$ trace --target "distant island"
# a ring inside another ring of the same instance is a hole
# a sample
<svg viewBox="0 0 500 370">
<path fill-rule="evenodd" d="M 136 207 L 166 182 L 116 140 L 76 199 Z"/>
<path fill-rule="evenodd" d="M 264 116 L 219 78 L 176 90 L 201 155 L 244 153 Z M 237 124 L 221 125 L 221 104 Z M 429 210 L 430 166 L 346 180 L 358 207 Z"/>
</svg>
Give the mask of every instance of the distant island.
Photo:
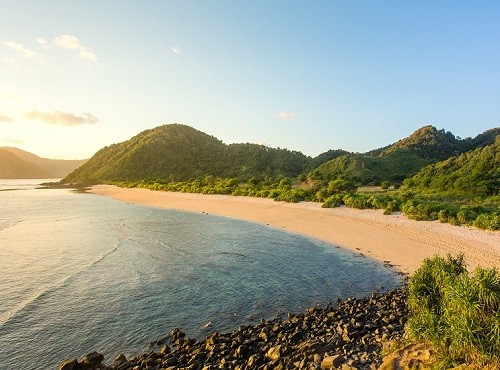
<svg viewBox="0 0 500 370">
<path fill-rule="evenodd" d="M 13 147 L 0 147 L 0 178 L 7 179 L 38 179 L 63 178 L 87 161 L 85 160 L 60 160 L 43 158 L 29 152 Z"/>
</svg>

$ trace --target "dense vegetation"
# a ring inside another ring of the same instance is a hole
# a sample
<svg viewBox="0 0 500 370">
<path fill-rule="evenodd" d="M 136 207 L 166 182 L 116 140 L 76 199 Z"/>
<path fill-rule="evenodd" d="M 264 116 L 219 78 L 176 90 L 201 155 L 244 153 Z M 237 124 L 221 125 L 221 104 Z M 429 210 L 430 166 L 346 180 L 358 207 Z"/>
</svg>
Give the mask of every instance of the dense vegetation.
<svg viewBox="0 0 500 370">
<path fill-rule="evenodd" d="M 489 196 L 500 195 L 500 136 L 498 136 L 496 141 L 491 145 L 467 152 L 438 163 L 430 165 L 425 168 L 412 178 L 405 181 L 405 186 L 416 191 L 431 193 L 437 193 L 477 195 Z"/>
<path fill-rule="evenodd" d="M 384 181 L 398 184 L 407 178 L 413 176 L 425 166 L 480 147 L 493 144 L 496 136 L 500 134 L 500 128 L 489 130 L 473 139 L 469 138 L 465 139 L 456 138 L 453 134 L 444 130 L 438 130 L 434 127 L 429 125 L 421 128 L 405 138 L 391 145 L 362 154 L 347 153 L 337 157 L 318 166 L 310 173 L 310 177 L 323 181 L 329 181 L 341 177 L 354 183 L 358 186 L 379 185 Z"/>
<path fill-rule="evenodd" d="M 430 163 L 429 161 L 420 157 L 415 153 L 407 149 L 399 149 L 386 155 L 376 156 L 371 156 L 360 154 L 351 154 L 343 155 L 325 163 L 316 168 L 309 176 L 313 179 L 325 182 L 341 177 L 354 183 L 358 186 L 379 184 L 383 181 L 389 181 L 393 183 L 400 183 L 409 176 L 417 173 L 421 168 Z"/>
<path fill-rule="evenodd" d="M 304 171 L 309 158 L 301 153 L 284 149 L 277 149 L 255 144 L 238 144 L 226 145 L 216 138 L 184 125 L 174 124 L 162 126 L 142 132 L 126 142 L 115 144 L 100 150 L 86 163 L 65 178 L 64 182 L 83 182 L 88 184 L 113 181 L 146 181 L 159 179 L 170 182 L 185 181 L 191 179 L 202 179 L 208 176 L 228 178 L 237 176 L 241 180 L 246 180 L 254 176 L 297 176 Z"/>
<path fill-rule="evenodd" d="M 462 256 L 454 257 L 449 256 L 445 259 L 440 257 L 425 260 L 422 266 L 410 279 L 409 286 L 408 304 L 410 311 L 407 327 L 408 333 L 413 340 L 431 343 L 437 350 L 441 357 L 440 367 L 447 368 L 461 364 L 471 364 L 479 367 L 485 365 L 500 366 L 500 273 L 495 269 L 489 269 L 477 268 L 472 274 L 468 273 Z"/>
</svg>

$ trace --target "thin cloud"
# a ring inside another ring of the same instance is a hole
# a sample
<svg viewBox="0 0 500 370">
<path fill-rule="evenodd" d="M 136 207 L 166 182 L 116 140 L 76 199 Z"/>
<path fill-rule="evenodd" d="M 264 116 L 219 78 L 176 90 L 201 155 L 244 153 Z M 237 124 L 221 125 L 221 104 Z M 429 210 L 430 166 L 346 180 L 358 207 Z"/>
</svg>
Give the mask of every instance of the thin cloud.
<svg viewBox="0 0 500 370">
<path fill-rule="evenodd" d="M 22 44 L 11 41 L 2 41 L 2 44 L 9 48 L 10 50 L 14 52 L 16 57 L 24 59 L 38 59 L 42 57 L 41 55 L 31 50 L 25 48 Z"/>
<path fill-rule="evenodd" d="M 7 142 L 15 144 L 22 144 L 24 141 L 17 139 L 7 138 L 9 139 L 6 139 Z"/>
<path fill-rule="evenodd" d="M 99 122 L 99 119 L 95 116 L 89 113 L 83 113 L 79 115 L 57 111 L 51 112 L 41 112 L 34 110 L 25 114 L 28 119 L 45 122 L 45 123 L 63 125 L 70 126 L 74 126 L 84 124 L 93 124 Z"/>
<path fill-rule="evenodd" d="M 89 60 L 95 63 L 98 59 L 97 55 L 89 48 L 85 46 L 80 42 L 78 38 L 72 35 L 62 35 L 55 38 L 52 42 L 53 45 L 67 50 L 71 50 L 78 51 L 78 55 L 83 59 Z"/>
<path fill-rule="evenodd" d="M 276 114 L 276 119 L 277 119 L 281 121 L 292 121 L 296 119 L 297 117 L 295 113 L 285 112 L 280 112 Z"/>
<path fill-rule="evenodd" d="M 47 42 L 44 38 L 40 37 L 36 36 L 38 37 L 35 37 L 35 41 L 40 45 L 45 46 L 43 47 L 47 47 Z"/>
<path fill-rule="evenodd" d="M 4 115 L 0 115 L 0 122 L 11 122 L 14 120 L 11 117 L 5 116 Z"/>
<path fill-rule="evenodd" d="M 178 46 L 172 46 L 171 48 L 172 52 L 178 55 L 182 54 L 181 53 L 180 47 Z"/>
<path fill-rule="evenodd" d="M 98 60 L 98 56 L 97 58 L 96 54 L 89 50 L 83 50 L 79 52 L 79 56 L 83 59 L 85 59 L 89 60 L 93 62 L 97 62 Z"/>
</svg>

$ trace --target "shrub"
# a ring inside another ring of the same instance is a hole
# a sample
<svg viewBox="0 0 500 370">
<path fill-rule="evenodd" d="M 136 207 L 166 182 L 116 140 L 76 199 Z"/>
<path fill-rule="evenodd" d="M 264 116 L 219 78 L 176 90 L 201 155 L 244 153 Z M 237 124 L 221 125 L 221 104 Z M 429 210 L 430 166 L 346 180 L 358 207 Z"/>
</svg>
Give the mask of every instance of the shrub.
<svg viewBox="0 0 500 370">
<path fill-rule="evenodd" d="M 463 255 L 454 258 L 449 255 L 446 259 L 437 256 L 431 259 L 426 259 L 423 264 L 410 280 L 409 289 L 408 304 L 410 311 L 407 327 L 408 334 L 415 339 L 429 342 L 438 349 L 443 358 L 443 362 L 457 364 L 466 362 L 479 366 L 493 363 L 498 364 L 500 360 L 500 273 L 495 269 L 489 269 L 477 268 L 471 275 L 466 270 Z"/>
<path fill-rule="evenodd" d="M 343 199 L 343 197 L 346 195 L 342 193 L 338 193 L 334 195 L 333 195 L 325 200 L 326 201 L 322 204 L 322 208 L 333 208 L 338 207 L 344 204 Z"/>
</svg>

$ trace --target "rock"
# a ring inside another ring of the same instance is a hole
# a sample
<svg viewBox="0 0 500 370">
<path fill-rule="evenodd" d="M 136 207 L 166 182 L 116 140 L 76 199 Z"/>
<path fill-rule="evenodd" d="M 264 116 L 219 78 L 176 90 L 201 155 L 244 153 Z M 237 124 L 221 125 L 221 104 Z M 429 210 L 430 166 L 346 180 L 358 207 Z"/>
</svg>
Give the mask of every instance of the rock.
<svg viewBox="0 0 500 370">
<path fill-rule="evenodd" d="M 152 344 L 161 346 L 157 352 L 151 351 L 128 360 L 120 356 L 115 359 L 114 365 L 123 361 L 119 367 L 101 365 L 102 355 L 95 353 L 87 355 L 86 363 L 95 363 L 95 367 L 84 367 L 89 370 L 97 368 L 111 370 L 147 370 L 158 369 L 175 370 L 179 369 L 192 370 L 232 369 L 237 370 L 274 370 L 285 369 L 314 370 L 334 368 L 348 370 L 360 370 L 377 369 L 381 362 L 382 343 L 402 336 L 407 315 L 406 296 L 406 289 L 397 289 L 384 293 L 375 294 L 368 298 L 358 299 L 351 298 L 332 306 L 324 308 L 312 307 L 303 313 L 291 314 L 285 319 L 279 317 L 269 320 L 262 319 L 254 325 L 242 325 L 232 332 L 224 333 L 214 332 L 201 341 L 190 339 L 178 328 L 173 329 L 168 335 Z M 85 368 L 75 360 L 68 360 L 68 366 L 62 370 L 80 370 Z M 170 348 L 167 343 L 174 343 Z"/>
<path fill-rule="evenodd" d="M 345 361 L 345 358 L 341 355 L 335 355 L 331 356 L 325 356 L 321 363 L 321 369 L 332 369 L 337 367 Z"/>
<path fill-rule="evenodd" d="M 262 358 L 259 356 L 255 354 L 249 357 L 247 363 L 247 368 L 250 369 L 255 368 L 262 363 Z"/>
<path fill-rule="evenodd" d="M 250 350 L 248 346 L 244 345 L 241 345 L 237 348 L 236 353 L 238 356 L 239 357 L 245 357 L 249 354 Z"/>
<path fill-rule="evenodd" d="M 276 345 L 278 346 L 274 346 L 269 349 L 266 354 L 266 357 L 272 361 L 279 360 L 285 353 L 285 348 L 281 345 Z"/>
<path fill-rule="evenodd" d="M 358 368 L 347 364 L 343 364 L 341 368 L 341 370 L 358 370 Z"/>
<path fill-rule="evenodd" d="M 125 355 L 121 354 L 119 354 L 119 355 L 115 357 L 113 364 L 114 367 L 117 367 L 122 364 L 127 362 Z"/>
<path fill-rule="evenodd" d="M 163 356 L 167 355 L 167 354 L 171 353 L 171 348 L 166 344 L 164 344 L 160 349 L 158 353 Z"/>
<path fill-rule="evenodd" d="M 103 355 L 95 351 L 94 351 L 84 356 L 80 364 L 84 367 L 93 369 L 100 368 L 101 364 L 101 363 L 104 359 Z"/>
<path fill-rule="evenodd" d="M 173 366 L 177 365 L 178 361 L 177 357 L 173 356 L 173 357 L 168 358 L 162 362 L 166 366 Z"/>
<path fill-rule="evenodd" d="M 77 359 L 70 359 L 63 361 L 59 366 L 59 370 L 76 370 L 78 365 L 78 363 Z"/>
</svg>

